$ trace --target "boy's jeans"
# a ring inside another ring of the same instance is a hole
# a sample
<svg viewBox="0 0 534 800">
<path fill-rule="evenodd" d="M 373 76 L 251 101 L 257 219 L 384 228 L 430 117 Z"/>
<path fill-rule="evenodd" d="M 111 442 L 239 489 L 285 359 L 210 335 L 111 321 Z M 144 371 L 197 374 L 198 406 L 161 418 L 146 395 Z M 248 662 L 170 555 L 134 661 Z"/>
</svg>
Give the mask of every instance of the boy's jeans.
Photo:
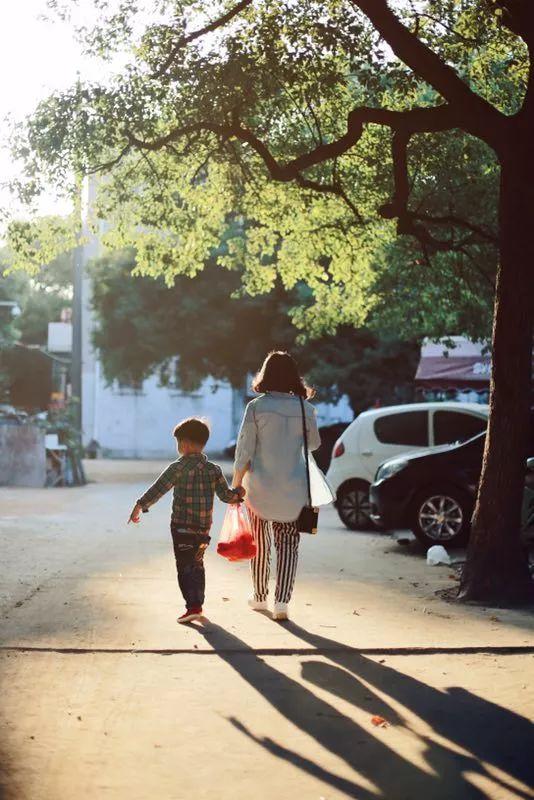
<svg viewBox="0 0 534 800">
<path fill-rule="evenodd" d="M 187 610 L 203 606 L 205 594 L 205 573 L 203 560 L 205 551 L 210 541 L 210 536 L 201 532 L 196 532 L 171 525 L 171 529 L 179 586 L 185 601 Z"/>
</svg>

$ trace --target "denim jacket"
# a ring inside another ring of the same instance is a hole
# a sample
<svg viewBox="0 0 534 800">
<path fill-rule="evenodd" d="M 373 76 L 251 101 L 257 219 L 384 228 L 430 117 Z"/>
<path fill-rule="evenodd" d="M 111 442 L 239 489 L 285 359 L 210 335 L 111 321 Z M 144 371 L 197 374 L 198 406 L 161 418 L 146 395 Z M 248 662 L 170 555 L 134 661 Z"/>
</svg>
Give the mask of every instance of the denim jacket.
<svg viewBox="0 0 534 800">
<path fill-rule="evenodd" d="M 235 470 L 242 470 L 250 461 L 250 468 L 245 477 L 244 484 L 247 491 L 246 502 L 255 513 L 262 518 L 270 521 L 287 522 L 295 520 L 307 501 L 307 491 L 303 441 L 301 405 L 298 397 L 289 393 L 269 392 L 258 396 L 247 405 L 237 442 L 235 461 Z M 321 442 L 318 430 L 315 409 L 309 402 L 304 401 L 309 452 L 317 449 Z"/>
</svg>

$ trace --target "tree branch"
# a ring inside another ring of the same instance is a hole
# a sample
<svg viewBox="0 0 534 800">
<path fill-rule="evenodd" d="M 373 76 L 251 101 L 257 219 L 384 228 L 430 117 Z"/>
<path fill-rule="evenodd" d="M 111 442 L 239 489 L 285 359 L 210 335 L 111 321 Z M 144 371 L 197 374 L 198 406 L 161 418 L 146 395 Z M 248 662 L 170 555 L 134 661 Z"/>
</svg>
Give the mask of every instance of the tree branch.
<svg viewBox="0 0 534 800">
<path fill-rule="evenodd" d="M 348 196 L 345 190 L 338 181 L 331 183 L 322 183 L 304 178 L 300 173 L 295 179 L 296 183 L 303 188 L 311 190 L 320 193 L 331 194 L 340 198 L 350 209 L 359 222 L 363 222 L 363 219 L 357 207 Z"/>
<path fill-rule="evenodd" d="M 166 134 L 150 141 L 138 139 L 129 129 L 125 131 L 129 145 L 140 149 L 159 150 L 186 136 L 205 131 L 228 138 L 235 138 L 247 144 L 260 156 L 273 179 L 284 182 L 294 180 L 304 171 L 319 164 L 342 155 L 352 148 L 361 138 L 365 124 L 372 123 L 387 126 L 396 131 L 410 134 L 449 130 L 460 125 L 461 121 L 451 106 L 444 104 L 436 107 L 402 111 L 365 107 L 359 107 L 348 113 L 346 133 L 338 139 L 324 143 L 284 163 L 279 162 L 272 154 L 267 144 L 235 117 L 231 123 L 221 124 L 208 121 L 202 121 L 178 127 Z"/>
<path fill-rule="evenodd" d="M 393 133 L 392 140 L 392 150 L 394 185 L 394 192 L 391 201 L 380 207 L 378 211 L 381 216 L 386 219 L 397 218 L 397 233 L 411 235 L 418 239 L 421 244 L 430 251 L 449 251 L 462 252 L 466 245 L 471 244 L 474 236 L 477 235 L 496 243 L 496 237 L 492 237 L 482 229 L 452 215 L 445 217 L 433 217 L 423 214 L 410 212 L 408 205 L 410 191 L 408 161 L 408 147 L 412 133 L 404 130 L 398 130 Z M 448 223 L 452 226 L 461 224 L 470 231 L 470 235 L 456 243 L 453 231 L 448 239 L 441 239 L 433 235 L 427 227 L 419 224 L 422 220 L 431 224 L 444 224 Z"/>
<path fill-rule="evenodd" d="M 129 143 L 123 147 L 117 156 L 105 162 L 100 163 L 88 169 L 85 174 L 90 175 L 98 173 L 104 173 L 109 171 L 113 167 L 117 165 L 127 155 L 131 148 L 131 144 Z"/>
<path fill-rule="evenodd" d="M 169 54 L 161 66 L 153 73 L 152 77 L 157 79 L 163 76 L 170 67 L 181 49 L 193 41 L 224 26 L 248 6 L 252 4 L 252 0 L 241 0 L 235 6 L 215 20 L 202 28 L 180 37 L 172 48 Z"/>
<path fill-rule="evenodd" d="M 412 213 L 411 215 L 414 219 L 434 225 L 447 225 L 465 228 L 491 244 L 498 246 L 498 236 L 490 231 L 479 226 L 469 221 L 452 214 L 441 216 L 437 216 L 419 213 Z"/>
<path fill-rule="evenodd" d="M 392 49 L 396 56 L 418 76 L 425 81 L 437 91 L 453 106 L 463 119 L 462 127 L 497 149 L 501 139 L 500 131 L 507 118 L 481 97 L 470 89 L 452 68 L 405 26 L 388 6 L 387 0 L 352 0 L 353 4 L 361 10 Z"/>
<path fill-rule="evenodd" d="M 437 238 L 425 227 L 419 223 L 424 216 L 412 214 L 408 208 L 410 189 L 408 168 L 407 149 L 411 136 L 415 134 L 442 131 L 461 126 L 461 113 L 452 105 L 444 104 L 439 106 L 401 111 L 367 107 L 354 108 L 348 115 L 346 133 L 337 139 L 318 146 L 284 163 L 280 162 L 272 153 L 267 144 L 241 122 L 235 114 L 231 123 L 221 124 L 205 121 L 175 128 L 165 135 L 150 141 L 141 140 L 130 131 L 125 131 L 129 146 L 152 151 L 170 147 L 174 141 L 203 132 L 210 132 L 226 140 L 235 139 L 248 145 L 259 155 L 273 180 L 284 182 L 294 181 L 302 187 L 322 193 L 329 193 L 340 197 L 356 216 L 361 219 L 358 209 L 348 196 L 339 182 L 325 183 L 305 177 L 302 173 L 313 167 L 342 155 L 352 148 L 359 140 L 366 124 L 378 124 L 392 129 L 392 147 L 394 182 L 394 193 L 391 201 L 378 209 L 381 216 L 388 219 L 398 218 L 398 232 L 413 235 L 428 248 L 436 251 L 457 250 L 468 242 L 466 238 L 457 244 L 452 236 L 445 240 Z M 445 218 L 425 219 L 429 222 L 445 224 Z M 482 230 L 466 224 L 471 233 L 481 234 Z"/>
</svg>

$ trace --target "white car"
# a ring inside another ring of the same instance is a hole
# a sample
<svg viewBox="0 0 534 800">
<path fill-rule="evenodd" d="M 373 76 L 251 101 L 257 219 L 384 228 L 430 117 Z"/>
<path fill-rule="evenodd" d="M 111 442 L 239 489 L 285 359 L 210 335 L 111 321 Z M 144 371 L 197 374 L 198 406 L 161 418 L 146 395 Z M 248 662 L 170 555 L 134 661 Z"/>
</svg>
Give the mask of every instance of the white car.
<svg viewBox="0 0 534 800">
<path fill-rule="evenodd" d="M 341 521 L 351 530 L 361 530 L 371 527 L 368 493 L 378 467 L 389 458 L 416 450 L 424 450 L 439 445 L 465 441 L 485 429 L 490 407 L 481 404 L 451 401 L 416 403 L 372 409 L 361 413 L 343 433 L 334 446 L 327 478 L 336 496 L 336 505 Z"/>
</svg>

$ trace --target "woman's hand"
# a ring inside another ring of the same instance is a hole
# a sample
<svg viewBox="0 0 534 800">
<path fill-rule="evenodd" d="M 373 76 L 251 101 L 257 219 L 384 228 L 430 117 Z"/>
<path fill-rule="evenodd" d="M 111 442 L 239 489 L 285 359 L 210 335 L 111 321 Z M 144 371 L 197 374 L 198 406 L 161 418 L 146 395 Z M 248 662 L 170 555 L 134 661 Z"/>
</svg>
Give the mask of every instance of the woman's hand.
<svg viewBox="0 0 534 800">
<path fill-rule="evenodd" d="M 244 487 L 240 485 L 231 487 L 233 492 L 234 492 L 235 498 L 232 502 L 236 504 L 242 502 L 246 494 L 246 491 Z"/>
<path fill-rule="evenodd" d="M 242 482 L 245 475 L 250 469 L 250 461 L 245 465 L 244 469 L 238 470 L 234 470 L 233 476 L 233 480 L 232 485 L 237 488 L 242 488 Z"/>
</svg>

